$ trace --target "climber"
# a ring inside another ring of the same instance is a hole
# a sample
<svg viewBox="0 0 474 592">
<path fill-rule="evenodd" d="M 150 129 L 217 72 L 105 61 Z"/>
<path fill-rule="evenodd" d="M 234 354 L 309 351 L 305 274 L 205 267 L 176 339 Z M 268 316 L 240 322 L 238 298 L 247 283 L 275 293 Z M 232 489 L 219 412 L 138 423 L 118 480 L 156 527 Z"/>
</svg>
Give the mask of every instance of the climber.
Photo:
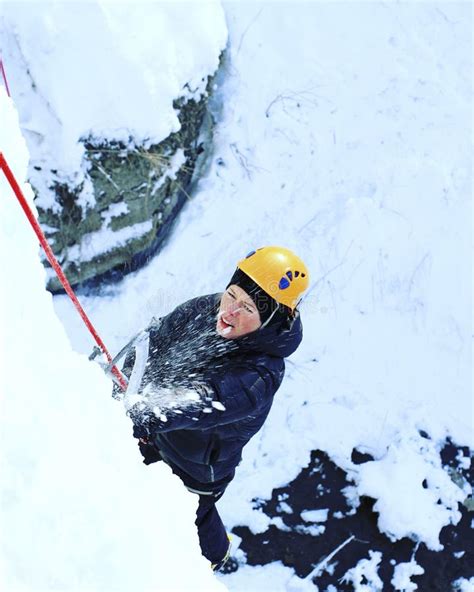
<svg viewBox="0 0 474 592">
<path fill-rule="evenodd" d="M 280 247 L 264 247 L 252 252 L 240 261 L 224 293 L 201 296 L 186 302 L 161 319 L 153 319 L 145 331 L 147 347 L 146 364 L 141 364 L 138 393 L 125 396 L 145 465 L 162 460 L 170 466 L 189 490 L 199 496 L 196 522 L 202 552 L 216 570 L 222 569 L 230 553 L 229 539 L 215 504 L 234 477 L 236 468 L 241 459 L 243 447 L 264 424 L 284 375 L 285 365 L 284 359 L 296 350 L 302 340 L 302 324 L 297 306 L 309 282 L 309 274 L 303 262 L 290 250 Z M 138 353 L 132 348 L 125 360 L 123 371 L 129 378 L 136 370 Z"/>
</svg>

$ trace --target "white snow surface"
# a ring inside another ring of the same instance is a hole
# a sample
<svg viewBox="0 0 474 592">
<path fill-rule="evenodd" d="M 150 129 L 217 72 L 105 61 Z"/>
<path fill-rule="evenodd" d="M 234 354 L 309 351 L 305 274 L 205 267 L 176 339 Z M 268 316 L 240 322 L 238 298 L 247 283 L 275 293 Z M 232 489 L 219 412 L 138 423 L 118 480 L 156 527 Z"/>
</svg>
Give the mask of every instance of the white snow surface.
<svg viewBox="0 0 474 592">
<path fill-rule="evenodd" d="M 313 290 L 302 306 L 304 342 L 287 363 L 287 374 L 265 426 L 245 449 L 243 461 L 219 506 L 228 529 L 244 523 L 255 532 L 265 532 L 271 519 L 251 504 L 254 497 L 269 498 L 273 489 L 287 484 L 308 464 L 311 449 L 323 450 L 354 479 L 356 493 L 374 496 L 381 529 L 394 539 L 408 535 L 438 550 L 441 526 L 458 521 L 457 503 L 465 496 L 447 477 L 439 461 L 439 448 L 448 435 L 457 444 L 474 448 L 471 390 L 471 131 L 471 6 L 466 3 L 378 2 L 356 3 L 224 3 L 231 45 L 224 75 L 216 92 L 215 111 L 219 115 L 213 160 L 192 201 L 187 203 L 168 245 L 144 268 L 98 296 L 81 298 L 108 346 L 115 352 L 153 317 L 163 315 L 188 298 L 224 289 L 237 261 L 253 248 L 276 243 L 293 249 L 305 260 L 312 274 Z M 231 589 L 251 590 L 257 579 L 273 590 L 284 589 L 288 568 L 274 564 L 221 577 Z M 92 348 L 91 339 L 65 296 L 53 299 L 74 349 L 87 354 Z M 165 471 L 155 466 L 143 469 L 137 456 L 124 460 L 124 478 L 141 469 L 147 493 L 164 494 L 155 479 Z M 120 421 L 112 406 L 77 414 L 85 421 Z M 52 119 L 33 104 L 21 114 L 25 126 L 27 117 L 48 130 Z M 362 465 L 353 464 L 350 456 L 355 446 L 376 460 Z M 130 32 L 121 36 L 121 56 L 132 51 L 134 37 Z M 114 445 L 123 452 L 129 432 L 121 426 Z M 76 57 L 75 73 L 88 69 L 86 57 Z M 134 95 L 130 84 L 121 86 L 123 101 Z M 141 61 L 135 60 L 136 73 L 130 65 L 130 76 L 143 76 Z M 71 410 L 61 407 L 54 426 Z M 106 394 L 92 397 L 109 405 Z M 25 446 L 25 459 L 37 447 Z M 70 113 L 81 98 L 71 98 Z M 64 154 L 65 161 L 72 162 L 75 154 Z M 55 396 L 66 406 L 64 392 Z M 367 563 L 375 569 L 375 554 Z M 115 54 L 108 67 L 116 69 Z"/>
<path fill-rule="evenodd" d="M 110 397 L 110 384 L 99 368 L 89 363 L 86 357 L 73 351 L 62 325 L 54 311 L 52 297 L 44 288 L 45 272 L 38 256 L 38 243 L 4 176 L 0 172 L 0 257 L 5 279 L 0 294 L 2 348 L 0 352 L 2 383 L 0 450 L 1 495 L 0 518 L 0 589 L 7 591 L 89 591 L 200 590 L 205 591 L 226 589 L 215 578 L 208 563 L 201 555 L 193 522 L 197 501 L 163 465 L 150 474 L 140 462 L 136 444 L 130 436 L 131 426 L 120 405 Z M 17 113 L 4 88 L 0 86 L 0 147 L 32 206 L 33 198 L 30 186 L 25 183 L 28 159 L 27 147 L 20 131 Z"/>
<path fill-rule="evenodd" d="M 273 592 L 318 592 L 313 583 L 296 577 L 292 569 L 285 566 L 280 562 L 275 562 L 270 564 L 256 568 L 244 566 L 235 573 L 225 576 L 225 582 L 229 591 L 234 592 L 242 591 L 249 592 L 258 592 L 262 591 Z"/>
</svg>

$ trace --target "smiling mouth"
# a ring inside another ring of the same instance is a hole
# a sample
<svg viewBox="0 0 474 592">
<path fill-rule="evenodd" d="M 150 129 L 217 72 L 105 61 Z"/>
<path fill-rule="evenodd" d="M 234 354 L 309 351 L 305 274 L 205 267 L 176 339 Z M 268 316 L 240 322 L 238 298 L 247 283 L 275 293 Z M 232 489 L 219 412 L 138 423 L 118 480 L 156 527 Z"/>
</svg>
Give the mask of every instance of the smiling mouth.
<svg viewBox="0 0 474 592">
<path fill-rule="evenodd" d="M 227 331 L 225 332 L 228 333 L 235 326 L 224 318 L 225 312 L 221 311 L 220 313 L 219 311 L 218 317 L 219 321 L 222 326 L 222 328 Z"/>
<path fill-rule="evenodd" d="M 225 320 L 223 317 L 221 317 L 221 321 L 224 326 L 227 327 L 233 328 L 235 326 Z"/>
</svg>

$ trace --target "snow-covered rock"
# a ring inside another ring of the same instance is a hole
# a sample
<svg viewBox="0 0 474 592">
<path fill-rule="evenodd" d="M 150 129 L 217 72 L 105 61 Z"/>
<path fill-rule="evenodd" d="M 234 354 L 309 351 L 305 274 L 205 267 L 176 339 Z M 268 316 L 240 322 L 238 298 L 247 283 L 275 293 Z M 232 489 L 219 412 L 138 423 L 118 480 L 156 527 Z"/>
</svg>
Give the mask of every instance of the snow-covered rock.
<svg viewBox="0 0 474 592">
<path fill-rule="evenodd" d="M 184 203 L 212 146 L 212 118 L 206 106 L 227 36 L 224 14 L 219 1 L 189 4 L 184 11 L 181 3 L 146 2 L 142 3 L 127 2 L 113 3 L 96 0 L 82 5 L 55 0 L 47 4 L 32 3 L 27 12 L 20 3 L 0 3 L 0 53 L 4 59 L 11 92 L 20 112 L 20 121 L 31 155 L 29 178 L 35 190 L 39 217 L 57 257 L 61 260 L 71 283 L 77 284 L 115 270 L 129 271 L 138 267 L 163 241 Z M 47 283 L 53 291 L 61 287 L 51 269 Z"/>
</svg>

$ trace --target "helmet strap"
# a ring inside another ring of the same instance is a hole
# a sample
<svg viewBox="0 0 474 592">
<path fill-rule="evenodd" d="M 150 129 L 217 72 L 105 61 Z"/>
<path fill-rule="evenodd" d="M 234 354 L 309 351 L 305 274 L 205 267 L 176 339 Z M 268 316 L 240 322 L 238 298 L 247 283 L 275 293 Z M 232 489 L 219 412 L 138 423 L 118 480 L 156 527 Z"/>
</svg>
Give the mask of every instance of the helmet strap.
<svg viewBox="0 0 474 592">
<path fill-rule="evenodd" d="M 273 311 L 269 317 L 260 327 L 260 329 L 262 329 L 266 327 L 279 309 L 279 307 L 276 307 Z"/>
</svg>

